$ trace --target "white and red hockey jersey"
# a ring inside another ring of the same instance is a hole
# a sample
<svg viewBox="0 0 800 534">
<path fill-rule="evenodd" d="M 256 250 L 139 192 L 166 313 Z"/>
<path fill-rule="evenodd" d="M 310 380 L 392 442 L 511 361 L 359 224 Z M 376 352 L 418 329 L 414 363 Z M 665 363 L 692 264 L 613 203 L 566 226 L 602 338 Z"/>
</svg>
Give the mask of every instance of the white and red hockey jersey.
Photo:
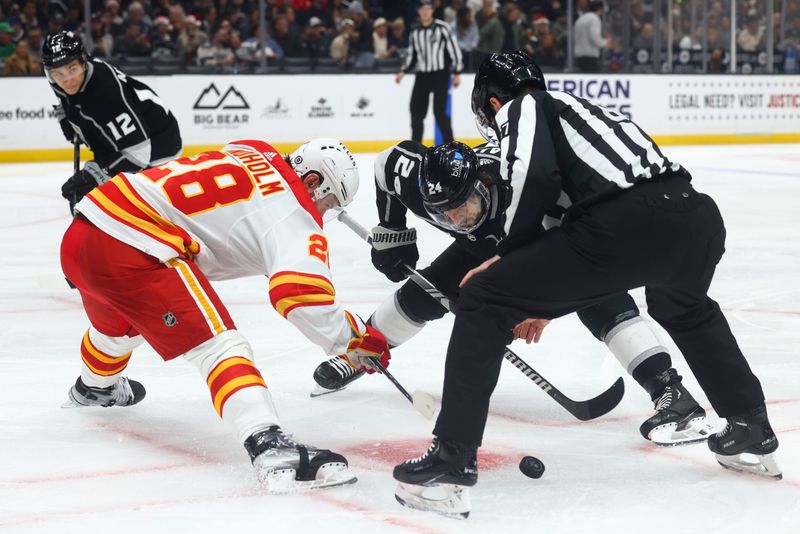
<svg viewBox="0 0 800 534">
<path fill-rule="evenodd" d="M 261 275 L 268 275 L 270 300 L 275 309 L 330 355 L 344 353 L 351 339 L 362 336 L 366 328 L 358 317 L 345 311 L 336 300 L 329 267 L 328 242 L 323 230 L 320 214 L 298 176 L 273 147 L 264 141 L 245 140 L 232 142 L 220 150 L 177 159 L 160 166 L 136 173 L 122 173 L 88 194 L 75 208 L 105 233 L 164 262 L 174 258 L 192 258 L 210 281 Z"/>
</svg>

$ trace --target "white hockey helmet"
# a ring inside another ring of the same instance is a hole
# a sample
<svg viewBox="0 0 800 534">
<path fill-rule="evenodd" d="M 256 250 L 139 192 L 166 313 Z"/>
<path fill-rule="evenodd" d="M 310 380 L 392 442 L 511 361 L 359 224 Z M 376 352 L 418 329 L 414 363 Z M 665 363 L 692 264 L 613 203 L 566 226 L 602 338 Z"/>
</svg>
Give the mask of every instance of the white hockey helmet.
<svg viewBox="0 0 800 534">
<path fill-rule="evenodd" d="M 320 185 L 314 192 L 313 196 L 314 200 L 319 200 L 330 194 L 335 195 L 341 207 L 345 207 L 352 201 L 359 187 L 359 173 L 353 156 L 344 144 L 337 139 L 329 138 L 317 138 L 304 143 L 290 155 L 290 163 L 294 171 L 302 178 L 308 173 L 314 171 L 320 174 L 323 179 Z"/>
</svg>

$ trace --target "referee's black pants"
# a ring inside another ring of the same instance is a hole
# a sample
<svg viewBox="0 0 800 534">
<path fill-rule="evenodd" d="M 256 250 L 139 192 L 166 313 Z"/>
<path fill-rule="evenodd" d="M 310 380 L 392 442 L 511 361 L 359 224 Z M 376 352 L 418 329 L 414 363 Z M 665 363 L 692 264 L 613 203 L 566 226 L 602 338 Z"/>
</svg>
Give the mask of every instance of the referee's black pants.
<svg viewBox="0 0 800 534">
<path fill-rule="evenodd" d="M 445 70 L 432 72 L 423 72 L 415 74 L 415 79 L 410 102 L 411 125 L 412 131 L 412 140 L 422 143 L 425 116 L 427 115 L 430 93 L 433 92 L 433 111 L 435 119 L 439 127 L 445 143 L 453 141 L 453 135 L 450 117 L 445 113 L 450 82 L 450 72 Z"/>
<path fill-rule="evenodd" d="M 513 250 L 481 274 L 474 277 L 461 289 L 455 311 L 456 317 L 447 352 L 442 403 L 434 434 L 444 439 L 480 445 L 491 397 L 498 379 L 504 346 L 511 342 L 513 326 L 527 318 L 555 318 L 586 307 L 617 292 L 645 286 L 649 314 L 671 335 L 717 413 L 723 417 L 743 412 L 761 404 L 764 399 L 760 383 L 750 369 L 717 303 L 707 293 L 716 266 L 724 251 L 725 230 L 720 213 L 711 197 L 695 192 L 685 177 L 672 176 L 635 186 L 568 219 L 562 227 L 548 231 L 530 243 Z"/>
</svg>

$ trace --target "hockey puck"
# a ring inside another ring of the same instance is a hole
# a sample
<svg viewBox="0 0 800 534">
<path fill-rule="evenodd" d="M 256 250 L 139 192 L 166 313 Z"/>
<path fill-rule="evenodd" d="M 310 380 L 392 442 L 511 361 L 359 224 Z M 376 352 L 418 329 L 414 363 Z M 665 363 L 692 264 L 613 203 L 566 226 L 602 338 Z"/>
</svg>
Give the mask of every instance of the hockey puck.
<svg viewBox="0 0 800 534">
<path fill-rule="evenodd" d="M 538 479 L 542 476 L 545 470 L 545 467 L 542 461 L 532 456 L 524 456 L 519 464 L 519 468 L 522 473 L 529 478 Z"/>
</svg>

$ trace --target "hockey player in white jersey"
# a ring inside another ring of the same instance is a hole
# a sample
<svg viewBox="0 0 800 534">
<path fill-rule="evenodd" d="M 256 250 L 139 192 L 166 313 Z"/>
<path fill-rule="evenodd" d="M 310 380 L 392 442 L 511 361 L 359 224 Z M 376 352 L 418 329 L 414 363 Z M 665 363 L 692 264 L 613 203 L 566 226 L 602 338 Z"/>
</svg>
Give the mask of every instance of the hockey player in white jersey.
<svg viewBox="0 0 800 534">
<path fill-rule="evenodd" d="M 328 355 L 346 353 L 353 366 L 368 367 L 373 356 L 387 364 L 390 356 L 385 336 L 343 308 L 336 298 L 329 268 L 328 242 L 323 229 L 324 214 L 351 202 L 360 182 L 352 154 L 336 139 L 315 139 L 299 147 L 286 161 L 266 141 L 235 141 L 222 149 L 172 161 L 135 174 L 122 173 L 89 193 L 76 207 L 78 214 L 63 238 L 61 256 L 64 273 L 78 287 L 91 325 L 81 345 L 82 371 L 69 394 L 73 406 L 131 406 L 146 395 L 142 384 L 121 376 L 135 347 L 146 341 L 167 361 L 180 356 L 196 366 L 208 384 L 213 406 L 222 419 L 233 427 L 255 466 L 260 481 L 269 492 L 281 493 L 356 482 L 343 455 L 294 442 L 283 431 L 266 383 L 254 363 L 251 346 L 238 331 L 209 281 L 265 274 L 269 279 L 269 298 L 274 308 Z"/>
</svg>

